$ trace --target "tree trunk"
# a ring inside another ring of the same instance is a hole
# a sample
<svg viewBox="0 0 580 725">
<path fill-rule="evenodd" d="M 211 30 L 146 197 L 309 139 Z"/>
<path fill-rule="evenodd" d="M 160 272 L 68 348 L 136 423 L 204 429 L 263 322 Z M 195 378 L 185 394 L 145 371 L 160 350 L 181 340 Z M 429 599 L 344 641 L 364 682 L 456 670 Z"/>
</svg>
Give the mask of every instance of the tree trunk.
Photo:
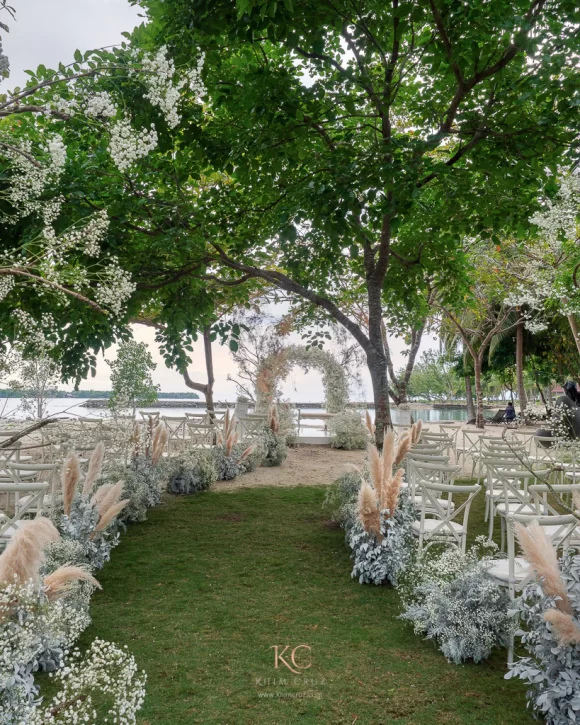
<svg viewBox="0 0 580 725">
<path fill-rule="evenodd" d="M 476 427 L 483 429 L 485 424 L 484 422 L 483 409 L 483 401 L 481 379 L 481 372 L 482 362 L 479 357 L 473 360 L 474 365 L 475 381 L 476 403 Z"/>
<path fill-rule="evenodd" d="M 567 316 L 574 339 L 577 348 L 580 355 L 580 336 L 577 323 L 574 315 L 571 313 L 567 315 Z"/>
<path fill-rule="evenodd" d="M 375 407 L 375 441 L 378 448 L 382 449 L 384 435 L 392 426 L 390 413 L 389 394 L 389 387 L 386 368 L 385 361 L 381 359 L 380 355 L 376 355 L 376 359 L 367 356 L 367 360 L 373 389 L 373 395 Z"/>
<path fill-rule="evenodd" d="M 203 333 L 204 339 L 204 352 L 207 376 L 207 383 L 205 384 L 195 382 L 191 379 L 187 370 L 183 374 L 185 384 L 190 388 L 199 392 L 203 393 L 206 401 L 206 407 L 211 420 L 215 419 L 215 411 L 213 395 L 213 388 L 215 381 L 213 363 L 213 356 L 211 338 L 211 328 L 206 326 Z"/>
<path fill-rule="evenodd" d="M 472 420 L 475 416 L 475 410 L 471 380 L 471 376 L 466 374 L 465 379 L 466 398 L 467 416 L 467 420 Z"/>
<path fill-rule="evenodd" d="M 526 395 L 524 383 L 524 370 L 523 372 L 524 358 L 523 344 L 524 342 L 524 320 L 522 319 L 521 312 L 518 310 L 518 322 L 516 328 L 516 372 L 520 414 L 521 414 L 523 419 L 524 412 L 527 405 Z"/>
</svg>

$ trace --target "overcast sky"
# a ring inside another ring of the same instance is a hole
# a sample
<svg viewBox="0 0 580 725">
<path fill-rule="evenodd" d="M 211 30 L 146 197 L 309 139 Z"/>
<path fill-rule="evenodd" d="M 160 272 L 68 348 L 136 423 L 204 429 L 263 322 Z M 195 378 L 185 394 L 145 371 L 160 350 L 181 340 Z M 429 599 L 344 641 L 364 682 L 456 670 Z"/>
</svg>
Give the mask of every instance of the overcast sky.
<svg viewBox="0 0 580 725">
<path fill-rule="evenodd" d="M 26 82 L 25 69 L 34 69 L 41 63 L 50 68 L 55 68 L 59 62 L 68 63 L 72 61 L 74 52 L 77 48 L 83 51 L 117 44 L 122 41 L 122 34 L 142 22 L 139 9 L 131 6 L 127 0 L 10 0 L 10 4 L 16 9 L 16 20 L 12 21 L 4 14 L 2 20 L 10 26 L 10 33 L 4 36 L 4 47 L 11 64 L 11 77 L 2 83 L 1 90 L 21 85 Z M 157 365 L 153 378 L 165 392 L 187 390 L 180 375 L 167 369 L 155 346 L 153 331 L 136 325 L 134 332 L 135 339 L 148 343 Z M 323 400 L 320 376 L 315 371 L 306 375 L 294 369 L 284 389 L 285 396 L 301 402 Z M 215 397 L 219 400 L 235 398 L 235 385 L 227 381 L 227 373 L 235 375 L 237 369 L 226 348 L 216 345 L 214 350 L 216 378 Z M 102 359 L 98 366 L 97 376 L 81 384 L 81 389 L 106 389 L 110 388 L 108 367 Z M 194 351 L 190 374 L 193 379 L 205 382 L 203 351 L 200 344 Z M 404 347 L 399 340 L 392 340 L 395 367 L 404 364 L 404 357 L 400 354 Z M 368 374 L 364 373 L 363 378 L 366 399 L 372 399 Z M 109 359 L 115 357 L 114 346 L 104 356 Z M 432 347 L 435 341 L 429 340 L 426 346 Z M 295 342 L 301 342 L 297 335 Z"/>
</svg>

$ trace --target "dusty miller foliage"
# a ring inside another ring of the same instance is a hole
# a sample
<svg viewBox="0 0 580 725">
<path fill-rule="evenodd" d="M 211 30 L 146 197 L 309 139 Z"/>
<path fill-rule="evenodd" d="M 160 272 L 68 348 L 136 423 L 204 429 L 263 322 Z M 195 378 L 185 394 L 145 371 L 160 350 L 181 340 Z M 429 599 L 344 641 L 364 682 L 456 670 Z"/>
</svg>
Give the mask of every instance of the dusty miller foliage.
<svg viewBox="0 0 580 725">
<path fill-rule="evenodd" d="M 534 582 L 527 585 L 522 594 L 515 602 L 514 608 L 519 614 L 521 623 L 525 626 L 525 631 L 521 632 L 521 640 L 530 655 L 517 661 L 505 678 L 518 677 L 529 685 L 527 693 L 528 703 L 537 714 L 545 718 L 547 725 L 577 725 L 580 721 L 580 645 L 562 645 L 552 629 L 552 625 L 544 620 L 544 613 L 556 606 L 554 597 L 545 597 L 540 583 Z M 580 555 L 567 557 L 562 564 L 562 578 L 565 583 L 576 623 L 580 625 Z"/>
<path fill-rule="evenodd" d="M 77 542 L 82 548 L 83 563 L 89 567 L 92 572 L 101 569 L 106 562 L 110 560 L 111 550 L 120 543 L 120 529 L 123 525 L 116 520 L 106 529 L 98 534 L 93 538 L 92 536 L 99 519 L 98 510 L 87 500 L 77 497 L 72 504 L 70 514 L 58 513 L 54 521 L 55 525 L 64 539 Z"/>
<path fill-rule="evenodd" d="M 436 641 L 439 648 L 448 660 L 456 664 L 471 660 L 477 663 L 483 661 L 489 657 L 494 648 L 508 646 L 513 620 L 509 617 L 510 600 L 507 591 L 486 573 L 486 564 L 497 547 L 491 547 L 484 537 L 479 537 L 475 546 L 465 555 L 453 548 L 448 547 L 441 553 L 435 553 L 431 549 L 422 553 L 408 570 L 401 591 L 405 609 L 400 618 L 412 622 L 416 634 L 421 634 Z M 484 557 L 479 559 L 480 550 L 484 550 Z"/>
<path fill-rule="evenodd" d="M 330 443 L 331 447 L 338 449 L 353 450 L 364 450 L 369 442 L 370 436 L 368 430 L 362 420 L 360 413 L 356 411 L 345 411 L 328 420 L 328 428 L 332 436 Z"/>
<path fill-rule="evenodd" d="M 128 465 L 118 463 L 108 467 L 106 475 L 106 482 L 115 484 L 119 479 L 123 481 L 122 499 L 130 499 L 129 503 L 122 511 L 119 518 L 126 523 L 144 521 L 146 517 L 148 509 L 159 505 L 162 495 L 172 474 L 172 470 L 175 464 L 162 458 L 153 466 L 150 457 L 142 455 L 133 457 Z"/>
<path fill-rule="evenodd" d="M 212 483 L 218 480 L 218 471 L 213 451 L 194 450 L 186 452 L 179 456 L 175 470 L 168 484 L 168 492 L 175 494 L 191 494 L 209 489 Z"/>
<path fill-rule="evenodd" d="M 387 584 L 397 587 L 401 577 L 413 560 L 416 543 L 411 527 L 418 515 L 415 506 L 409 499 L 407 492 L 403 488 L 399 495 L 399 503 L 392 518 L 386 516 L 384 512 L 381 513 L 381 528 L 382 540 L 378 541 L 373 534 L 369 534 L 357 519 L 347 533 L 347 540 L 354 562 L 351 576 L 358 579 L 359 583 L 371 583 L 376 585 Z"/>
</svg>

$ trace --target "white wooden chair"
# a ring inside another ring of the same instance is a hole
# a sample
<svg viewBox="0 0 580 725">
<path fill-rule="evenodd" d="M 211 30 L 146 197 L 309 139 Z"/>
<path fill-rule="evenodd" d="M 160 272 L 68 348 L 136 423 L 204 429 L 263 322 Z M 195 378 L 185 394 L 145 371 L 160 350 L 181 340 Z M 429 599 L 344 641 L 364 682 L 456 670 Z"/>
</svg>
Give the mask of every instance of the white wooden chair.
<svg viewBox="0 0 580 725">
<path fill-rule="evenodd" d="M 56 496 L 56 486 L 58 467 L 56 463 L 51 464 L 39 463 L 29 464 L 13 463 L 8 465 L 12 475 L 14 483 L 22 486 L 32 481 L 45 483 L 49 486 L 50 490 L 45 496 L 40 507 L 35 504 L 31 507 L 29 501 L 30 495 L 21 496 L 19 492 L 15 491 L 15 505 L 16 509 L 25 509 L 28 511 L 36 513 L 42 510 L 46 510 L 51 509 L 57 503 Z M 22 490 L 24 494 L 24 487 Z"/>
<path fill-rule="evenodd" d="M 543 470 L 533 471 L 525 469 L 505 469 L 501 466 L 490 464 L 489 466 L 492 470 L 492 474 L 501 486 L 498 496 L 494 495 L 489 517 L 489 530 L 488 537 L 491 542 L 493 538 L 494 520 L 496 515 L 500 516 L 501 526 L 501 550 L 504 551 L 505 535 L 505 518 L 510 515 L 520 514 L 525 515 L 534 515 L 537 511 L 530 501 L 529 486 L 549 475 L 550 470 Z"/>
<path fill-rule="evenodd" d="M 239 430 L 239 436 L 241 441 L 246 441 L 251 442 L 260 438 L 266 424 L 266 416 L 258 415 L 243 416 L 238 420 Z"/>
<path fill-rule="evenodd" d="M 515 535 L 515 523 L 527 525 L 535 520 L 540 526 L 547 528 L 556 534 L 555 543 L 556 548 L 561 548 L 566 551 L 573 533 L 576 527 L 577 520 L 573 515 L 557 516 L 540 516 L 520 514 L 512 514 L 506 517 L 507 537 L 507 558 L 492 560 L 487 569 L 487 573 L 501 585 L 507 587 L 511 601 L 521 592 L 533 575 L 531 568 L 525 559 L 516 556 Z M 508 664 L 512 664 L 513 660 L 515 634 L 512 630 L 508 652 Z"/>
<path fill-rule="evenodd" d="M 434 544 L 441 543 L 453 546 L 465 553 L 470 508 L 473 500 L 481 489 L 480 485 L 460 485 L 436 483 L 430 481 L 422 480 L 419 484 L 421 489 L 422 497 L 421 515 L 419 520 L 412 523 L 413 532 L 419 539 L 419 549 L 428 548 Z M 457 495 L 465 495 L 468 497 L 460 505 L 446 506 L 442 505 L 443 495 L 450 497 Z"/>
<path fill-rule="evenodd" d="M 41 511 L 45 494 L 49 486 L 46 482 L 34 483 L 36 482 L 27 482 L 25 483 L 0 483 L 0 495 L 4 495 L 8 500 L 12 494 L 17 495 L 24 493 L 28 496 L 28 501 L 26 506 L 18 507 L 14 506 L 14 515 L 7 514 L 7 510 L 0 511 L 0 547 L 4 547 L 17 531 L 21 524 L 25 515 L 31 513 Z"/>
<path fill-rule="evenodd" d="M 171 456 L 172 452 L 179 452 L 185 447 L 188 439 L 187 422 L 187 418 L 184 416 L 162 416 L 161 420 L 165 423 L 168 432 L 167 449 L 168 456 Z"/>
<path fill-rule="evenodd" d="M 217 427 L 209 422 L 199 422 L 196 420 L 188 418 L 187 421 L 187 427 L 189 435 L 189 445 L 194 448 L 208 448 L 216 444 Z"/>
</svg>

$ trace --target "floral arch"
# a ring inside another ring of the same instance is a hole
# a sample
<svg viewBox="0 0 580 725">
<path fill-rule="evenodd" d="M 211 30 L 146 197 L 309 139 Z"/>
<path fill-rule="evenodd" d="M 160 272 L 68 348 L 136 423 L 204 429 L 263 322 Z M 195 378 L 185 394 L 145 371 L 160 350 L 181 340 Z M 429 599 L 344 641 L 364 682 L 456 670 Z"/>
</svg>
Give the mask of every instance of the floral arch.
<svg viewBox="0 0 580 725">
<path fill-rule="evenodd" d="M 256 410 L 265 411 L 273 402 L 279 383 L 285 380 L 293 366 L 297 365 L 306 373 L 311 369 L 315 369 L 321 372 L 325 398 L 325 408 L 328 413 L 338 413 L 344 411 L 349 400 L 348 383 L 344 370 L 332 353 L 316 348 L 307 348 L 293 345 L 287 347 L 263 360 L 259 365 L 256 383 Z"/>
</svg>

